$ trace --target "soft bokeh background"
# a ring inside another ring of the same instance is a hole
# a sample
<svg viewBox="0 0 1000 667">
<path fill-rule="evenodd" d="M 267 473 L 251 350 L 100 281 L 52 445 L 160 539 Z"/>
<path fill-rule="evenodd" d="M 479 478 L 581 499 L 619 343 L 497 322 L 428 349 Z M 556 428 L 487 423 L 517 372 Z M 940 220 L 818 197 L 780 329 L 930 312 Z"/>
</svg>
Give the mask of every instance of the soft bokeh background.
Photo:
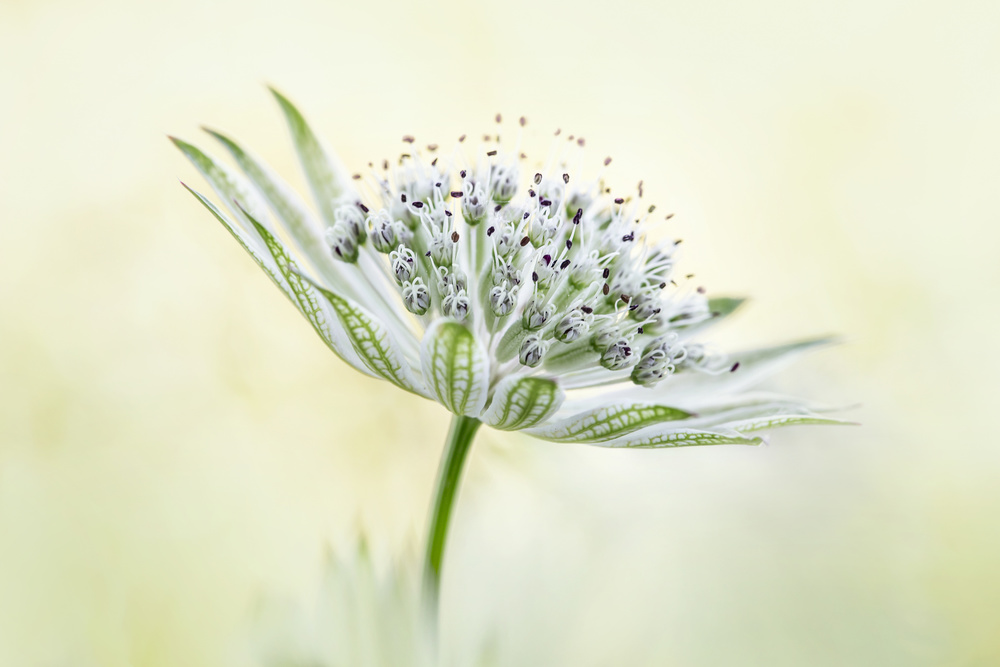
<svg viewBox="0 0 1000 667">
<path fill-rule="evenodd" d="M 1000 447 L 988 424 L 996 408 L 1000 150 L 1000 4 L 993 2 L 589 2 L 421 3 L 234 0 L 173 2 L 1 0 L 0 22 L 0 665 L 227 665 L 261 590 L 295 599 L 314 585 L 326 545 L 343 548 L 361 528 L 383 553 L 412 552 L 421 535 L 446 417 L 438 407 L 362 377 L 338 363 L 234 242 L 176 183 L 197 178 L 163 136 L 168 132 L 203 143 L 199 123 L 223 127 L 299 179 L 280 116 L 262 84 L 272 82 L 288 92 L 350 165 L 395 153 L 404 132 L 439 143 L 488 129 L 497 110 L 587 136 L 593 160 L 614 155 L 612 181 L 626 186 L 643 177 L 650 198 L 676 213 L 672 232 L 686 239 L 684 263 L 712 292 L 750 294 L 755 302 L 717 334 L 720 342 L 749 344 L 830 332 L 847 333 L 850 344 L 817 355 L 780 378 L 779 386 L 835 403 L 859 403 L 860 428 L 795 429 L 775 434 L 770 447 L 621 452 L 541 443 L 485 432 L 470 462 L 452 537 L 444 595 L 445 642 L 459 665 L 485 645 L 509 665 L 987 665 L 1000 663 Z"/>
</svg>

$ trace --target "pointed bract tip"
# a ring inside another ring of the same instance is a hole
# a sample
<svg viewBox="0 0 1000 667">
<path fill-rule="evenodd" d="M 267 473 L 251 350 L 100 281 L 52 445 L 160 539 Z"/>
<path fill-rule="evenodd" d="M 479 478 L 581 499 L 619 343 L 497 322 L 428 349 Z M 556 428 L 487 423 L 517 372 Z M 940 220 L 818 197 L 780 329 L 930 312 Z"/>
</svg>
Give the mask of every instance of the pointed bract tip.
<svg viewBox="0 0 1000 667">
<path fill-rule="evenodd" d="M 191 144 L 173 135 L 167 134 L 166 136 L 173 145 L 182 150 L 191 147 Z"/>
<path fill-rule="evenodd" d="M 264 84 L 267 88 L 280 104 L 284 105 L 293 106 L 287 96 L 285 95 L 274 86 L 270 84 Z"/>
<path fill-rule="evenodd" d="M 200 128 L 203 131 L 217 139 L 226 142 L 231 141 L 222 132 L 218 131 L 207 125 L 201 125 Z"/>
</svg>

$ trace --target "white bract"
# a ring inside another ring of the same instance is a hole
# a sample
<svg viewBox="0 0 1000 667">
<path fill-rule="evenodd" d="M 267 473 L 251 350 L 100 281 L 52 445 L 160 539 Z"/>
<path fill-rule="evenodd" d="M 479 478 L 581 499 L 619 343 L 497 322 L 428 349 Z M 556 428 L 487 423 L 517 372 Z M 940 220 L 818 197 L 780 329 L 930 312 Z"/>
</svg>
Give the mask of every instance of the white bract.
<svg viewBox="0 0 1000 667">
<path fill-rule="evenodd" d="M 332 351 L 357 370 L 438 402 L 457 415 L 478 419 L 498 429 L 522 431 L 546 440 L 642 448 L 713 444 L 757 444 L 756 431 L 783 425 L 837 421 L 815 414 L 800 401 L 745 391 L 795 354 L 827 341 L 820 339 L 727 355 L 712 354 L 693 339 L 740 304 L 740 299 L 711 299 L 674 281 L 677 242 L 651 243 L 645 233 L 655 207 L 642 203 L 642 186 L 633 196 L 612 195 L 600 180 L 583 180 L 556 157 L 532 168 L 521 154 L 505 150 L 496 136 L 473 148 L 462 139 L 448 156 L 431 146 L 420 152 L 406 136 L 407 151 L 392 165 L 385 161 L 352 178 L 322 145 L 295 107 L 276 91 L 316 205 L 313 211 L 261 161 L 230 139 L 211 130 L 239 166 L 235 171 L 185 141 L 173 140 L 212 187 L 223 207 L 191 191 L 234 236 L 307 319 Z M 562 142 L 577 152 L 582 142 Z"/>
</svg>

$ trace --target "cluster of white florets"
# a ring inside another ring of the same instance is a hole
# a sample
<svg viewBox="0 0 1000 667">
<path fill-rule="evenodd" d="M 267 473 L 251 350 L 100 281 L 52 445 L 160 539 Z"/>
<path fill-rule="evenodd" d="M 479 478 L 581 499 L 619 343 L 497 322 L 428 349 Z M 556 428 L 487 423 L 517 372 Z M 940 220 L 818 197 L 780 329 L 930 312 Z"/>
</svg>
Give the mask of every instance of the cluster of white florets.
<svg viewBox="0 0 1000 667">
<path fill-rule="evenodd" d="M 685 343 L 678 332 L 713 316 L 702 290 L 681 290 L 673 279 L 677 241 L 649 244 L 643 230 L 656 207 L 642 204 L 642 182 L 631 196 L 616 198 L 600 179 L 578 183 L 559 161 L 539 169 L 522 169 L 524 154 L 502 150 L 498 137 L 488 136 L 474 159 L 463 158 L 464 135 L 451 159 L 443 159 L 434 145 L 404 153 L 396 164 L 373 165 L 369 176 L 355 175 L 368 200 L 346 201 L 335 211 L 335 222 L 327 231 L 327 241 L 335 259 L 354 263 L 369 241 L 372 254 L 385 258 L 376 262 L 396 288 L 403 307 L 424 327 L 438 315 L 464 322 L 488 342 L 496 364 L 509 373 L 515 361 L 525 373 L 585 371 L 599 366 L 629 376 L 634 383 L 651 387 L 684 366 L 714 372 L 709 357 L 701 347 Z M 584 140 L 570 137 L 571 144 L 582 146 Z M 413 149 L 411 136 L 403 139 Z"/>
</svg>

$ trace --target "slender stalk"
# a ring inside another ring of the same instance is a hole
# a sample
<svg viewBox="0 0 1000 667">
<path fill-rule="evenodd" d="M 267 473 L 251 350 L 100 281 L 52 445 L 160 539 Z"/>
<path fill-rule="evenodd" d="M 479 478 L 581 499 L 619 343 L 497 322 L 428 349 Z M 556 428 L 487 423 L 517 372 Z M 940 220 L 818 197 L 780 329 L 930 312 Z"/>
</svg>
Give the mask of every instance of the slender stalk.
<svg viewBox="0 0 1000 667">
<path fill-rule="evenodd" d="M 440 582 L 441 571 L 446 540 L 453 505 L 458 488 L 464 463 L 481 422 L 474 418 L 454 415 L 451 424 L 439 469 L 437 485 L 432 507 L 428 537 L 425 567 L 425 594 L 431 605 L 436 606 Z"/>
</svg>

